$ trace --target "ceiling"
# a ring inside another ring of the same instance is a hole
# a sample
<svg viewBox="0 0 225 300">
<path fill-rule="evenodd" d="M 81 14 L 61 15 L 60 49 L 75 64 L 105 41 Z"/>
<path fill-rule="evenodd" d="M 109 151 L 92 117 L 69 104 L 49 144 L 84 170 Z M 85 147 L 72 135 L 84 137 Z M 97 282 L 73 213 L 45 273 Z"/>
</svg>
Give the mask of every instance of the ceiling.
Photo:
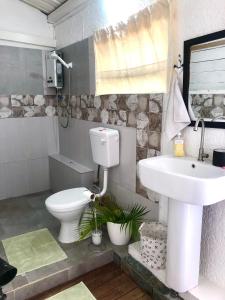
<svg viewBox="0 0 225 300">
<path fill-rule="evenodd" d="M 55 10 L 57 8 L 67 1 L 68 0 L 20 0 L 20 1 L 25 3 L 33 7 L 38 9 L 42 12 L 48 15 L 49 14 Z"/>
</svg>

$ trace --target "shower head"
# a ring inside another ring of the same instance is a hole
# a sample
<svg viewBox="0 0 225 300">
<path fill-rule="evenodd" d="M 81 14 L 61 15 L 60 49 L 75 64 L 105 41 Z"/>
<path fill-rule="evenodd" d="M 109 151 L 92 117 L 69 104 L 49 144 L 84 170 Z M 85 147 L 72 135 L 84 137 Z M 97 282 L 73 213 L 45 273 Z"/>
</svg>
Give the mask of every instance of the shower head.
<svg viewBox="0 0 225 300">
<path fill-rule="evenodd" d="M 68 69 L 72 68 L 72 62 L 68 63 L 68 64 L 55 52 L 57 51 L 53 51 L 50 53 L 50 57 L 54 59 L 58 60 Z"/>
</svg>

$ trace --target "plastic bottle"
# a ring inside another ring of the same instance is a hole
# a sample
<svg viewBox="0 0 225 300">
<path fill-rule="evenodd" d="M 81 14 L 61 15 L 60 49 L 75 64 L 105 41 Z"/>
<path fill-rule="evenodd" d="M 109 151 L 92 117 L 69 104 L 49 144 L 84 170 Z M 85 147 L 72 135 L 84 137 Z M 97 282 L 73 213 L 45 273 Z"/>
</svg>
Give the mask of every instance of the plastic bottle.
<svg viewBox="0 0 225 300">
<path fill-rule="evenodd" d="M 174 156 L 179 157 L 183 157 L 185 156 L 184 147 L 184 139 L 182 137 L 180 131 L 176 137 L 175 136 L 174 143 Z"/>
</svg>

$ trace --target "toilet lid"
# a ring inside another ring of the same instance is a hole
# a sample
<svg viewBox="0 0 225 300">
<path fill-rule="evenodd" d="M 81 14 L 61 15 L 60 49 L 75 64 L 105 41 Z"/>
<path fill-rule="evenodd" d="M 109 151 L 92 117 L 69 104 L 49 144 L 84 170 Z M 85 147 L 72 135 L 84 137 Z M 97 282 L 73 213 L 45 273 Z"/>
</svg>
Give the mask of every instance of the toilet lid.
<svg viewBox="0 0 225 300">
<path fill-rule="evenodd" d="M 48 208 L 55 210 L 65 210 L 74 208 L 77 206 L 88 203 L 90 199 L 89 195 L 93 194 L 86 188 L 82 187 L 79 188 L 75 188 L 61 191 L 54 194 L 47 198 L 46 202 L 45 203 Z"/>
</svg>

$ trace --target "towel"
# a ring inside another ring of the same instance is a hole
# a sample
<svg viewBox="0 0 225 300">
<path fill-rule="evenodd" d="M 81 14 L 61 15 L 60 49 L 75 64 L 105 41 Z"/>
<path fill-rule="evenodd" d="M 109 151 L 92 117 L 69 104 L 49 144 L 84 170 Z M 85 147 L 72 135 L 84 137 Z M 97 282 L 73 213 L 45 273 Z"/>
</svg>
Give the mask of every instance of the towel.
<svg viewBox="0 0 225 300">
<path fill-rule="evenodd" d="M 168 139 L 169 140 L 173 139 L 180 131 L 190 124 L 191 121 L 185 105 L 184 102 L 181 91 L 181 86 L 179 80 L 182 69 L 175 69 L 173 73 L 172 79 L 170 87 L 169 94 L 167 100 L 167 108 L 166 115 L 165 132 Z"/>
</svg>

